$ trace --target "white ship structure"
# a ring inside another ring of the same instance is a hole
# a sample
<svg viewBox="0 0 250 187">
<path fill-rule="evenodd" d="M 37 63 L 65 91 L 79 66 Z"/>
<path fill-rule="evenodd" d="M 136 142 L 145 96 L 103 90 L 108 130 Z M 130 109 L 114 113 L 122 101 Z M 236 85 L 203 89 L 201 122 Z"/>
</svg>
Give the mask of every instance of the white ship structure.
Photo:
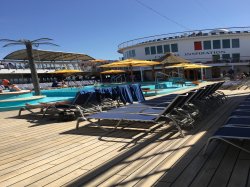
<svg viewBox="0 0 250 187">
<path fill-rule="evenodd" d="M 200 63 L 212 66 L 211 71 L 208 76 L 215 78 L 221 76 L 221 74 L 227 72 L 231 69 L 236 73 L 244 72 L 249 73 L 250 63 L 250 27 L 231 27 L 229 28 L 207 29 L 173 33 L 152 36 L 135 39 L 121 43 L 118 47 L 118 52 L 122 54 L 124 59 L 133 58 L 147 60 L 154 60 L 158 59 L 166 53 L 171 52 L 194 63 Z"/>
</svg>

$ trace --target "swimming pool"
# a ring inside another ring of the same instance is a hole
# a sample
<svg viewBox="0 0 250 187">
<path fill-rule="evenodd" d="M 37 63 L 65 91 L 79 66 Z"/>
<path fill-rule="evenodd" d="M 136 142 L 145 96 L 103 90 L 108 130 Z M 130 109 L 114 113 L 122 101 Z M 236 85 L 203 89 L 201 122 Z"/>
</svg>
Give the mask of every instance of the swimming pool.
<svg viewBox="0 0 250 187">
<path fill-rule="evenodd" d="M 52 102 L 68 100 L 72 100 L 75 96 L 78 91 L 83 90 L 94 90 L 95 87 L 103 87 L 110 86 L 114 87 L 118 85 L 123 85 L 121 84 L 107 84 L 105 85 L 101 84 L 103 85 L 90 86 L 86 86 L 79 88 L 61 88 L 57 89 L 43 90 L 41 91 L 42 95 L 43 96 L 34 96 L 32 92 L 25 93 L 14 96 L 14 95 L 10 96 L 10 95 L 3 97 L 0 96 L 0 111 L 4 111 L 18 109 L 24 106 L 25 106 L 26 103 L 31 104 L 37 104 L 41 102 Z M 147 97 L 148 96 L 158 95 L 162 94 L 166 94 L 179 90 L 194 86 L 195 85 L 189 84 L 173 84 L 173 82 L 159 82 L 156 84 L 153 82 L 149 82 L 145 83 L 141 83 L 143 89 L 147 88 L 149 90 L 143 94 Z"/>
<path fill-rule="evenodd" d="M 180 83 L 174 83 L 171 81 L 163 81 L 165 82 L 160 82 L 154 83 L 156 82 L 146 83 L 147 84 L 143 83 L 142 85 L 142 89 L 146 89 L 148 91 L 144 92 L 144 94 L 147 98 L 147 96 L 152 96 L 164 94 L 168 94 L 176 91 L 181 90 L 192 87 L 195 87 L 195 85 L 190 82 Z"/>
</svg>

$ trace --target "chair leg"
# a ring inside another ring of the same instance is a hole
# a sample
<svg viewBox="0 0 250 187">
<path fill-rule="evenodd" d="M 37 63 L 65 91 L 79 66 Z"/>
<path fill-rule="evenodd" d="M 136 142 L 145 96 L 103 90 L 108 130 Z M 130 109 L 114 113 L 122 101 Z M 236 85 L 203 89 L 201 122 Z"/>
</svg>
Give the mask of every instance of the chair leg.
<svg viewBox="0 0 250 187">
<path fill-rule="evenodd" d="M 205 146 L 203 151 L 203 155 L 207 154 L 206 153 L 206 151 L 210 142 L 215 139 L 216 140 L 220 140 L 225 142 L 242 150 L 250 154 L 250 150 L 244 148 L 232 142 L 225 139 L 226 138 L 218 137 L 210 137 L 207 142 Z"/>
<path fill-rule="evenodd" d="M 174 125 L 180 133 L 183 138 L 185 137 L 180 127 L 174 118 L 173 118 L 169 115 L 165 116 L 172 121 Z"/>
<path fill-rule="evenodd" d="M 18 116 L 21 116 L 21 112 L 25 110 L 26 109 L 22 107 L 22 108 L 19 109 Z"/>
<path fill-rule="evenodd" d="M 77 118 L 76 129 L 79 129 L 79 123 L 82 121 L 86 121 L 86 118 L 82 117 L 78 117 L 80 118 Z"/>
</svg>

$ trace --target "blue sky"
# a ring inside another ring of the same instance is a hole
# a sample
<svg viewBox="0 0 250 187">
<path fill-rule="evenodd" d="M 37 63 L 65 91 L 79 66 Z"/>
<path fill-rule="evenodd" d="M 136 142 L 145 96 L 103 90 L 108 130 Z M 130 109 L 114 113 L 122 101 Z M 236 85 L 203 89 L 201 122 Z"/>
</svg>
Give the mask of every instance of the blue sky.
<svg viewBox="0 0 250 187">
<path fill-rule="evenodd" d="M 84 53 L 98 59 L 118 59 L 122 55 L 116 52 L 118 44 L 122 42 L 140 37 L 173 32 L 178 32 L 187 30 L 239 26 L 249 26 L 250 13 L 249 9 L 250 5 L 250 0 L 212 0 L 208 1 L 200 0 L 176 0 L 172 1 L 168 0 L 138 0 L 164 16 L 160 16 L 153 11 L 143 6 L 135 0 L 1 0 L 0 4 L 1 8 L 0 15 L 0 39 L 4 38 L 13 39 L 28 39 L 32 40 L 44 37 L 52 38 L 60 47 L 44 46 L 40 46 L 39 49 Z M 0 59 L 15 50 L 24 48 L 23 46 L 2 48 L 4 44 L 0 42 Z"/>
</svg>

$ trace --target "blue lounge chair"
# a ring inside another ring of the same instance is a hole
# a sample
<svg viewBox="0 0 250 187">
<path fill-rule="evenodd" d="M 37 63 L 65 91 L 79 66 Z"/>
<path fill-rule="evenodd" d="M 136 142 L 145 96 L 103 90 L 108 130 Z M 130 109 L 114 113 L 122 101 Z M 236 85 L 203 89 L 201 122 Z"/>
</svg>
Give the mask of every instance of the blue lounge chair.
<svg viewBox="0 0 250 187">
<path fill-rule="evenodd" d="M 186 97 L 186 95 L 178 95 L 172 102 L 167 105 L 163 108 L 137 107 L 125 107 L 119 111 L 121 109 L 114 109 L 106 112 L 102 112 L 87 116 L 88 117 L 82 117 L 78 118 L 76 126 L 76 129 L 80 128 L 79 127 L 79 123 L 82 121 L 89 121 L 91 126 L 91 124 L 99 127 L 105 130 L 100 124 L 100 120 L 110 120 L 117 121 L 117 122 L 113 130 L 115 130 L 123 121 L 132 122 L 134 121 L 148 123 L 161 123 L 163 124 L 169 122 L 167 121 L 172 121 L 173 125 L 177 128 L 181 135 L 181 136 L 185 136 L 184 135 L 179 125 L 173 117 L 172 118 L 171 112 L 173 112 L 176 107 L 183 101 L 183 97 Z M 96 120 L 97 118 L 98 122 L 98 123 L 91 121 L 92 119 Z"/>
<path fill-rule="evenodd" d="M 80 116 L 84 117 L 85 114 L 93 113 L 98 111 L 98 112 L 102 111 L 101 107 L 100 106 L 100 98 L 99 98 L 97 93 L 93 90 L 84 91 L 84 90 L 77 93 L 74 100 L 69 104 L 57 104 L 48 106 L 45 110 L 43 114 L 43 118 L 48 112 L 53 113 L 61 114 L 63 115 L 67 113 L 74 113 L 75 115 L 80 114 Z"/>
<path fill-rule="evenodd" d="M 208 140 L 204 148 L 203 153 L 204 154 L 205 154 L 209 144 L 210 144 L 211 141 L 216 140 L 221 140 L 242 150 L 248 153 L 250 153 L 250 150 L 246 149 L 241 146 L 236 144 L 237 143 L 232 142 L 232 140 L 250 140 L 250 129 L 249 127 L 245 128 L 244 127 L 224 126 L 217 130 L 215 134 L 211 137 Z"/>
<path fill-rule="evenodd" d="M 232 126 L 241 127 L 239 126 L 246 127 L 250 127 L 250 116 L 246 116 L 240 115 L 242 116 L 237 115 L 239 116 L 233 116 L 229 117 L 228 122 L 227 120 L 226 125 L 223 126 Z"/>
</svg>

